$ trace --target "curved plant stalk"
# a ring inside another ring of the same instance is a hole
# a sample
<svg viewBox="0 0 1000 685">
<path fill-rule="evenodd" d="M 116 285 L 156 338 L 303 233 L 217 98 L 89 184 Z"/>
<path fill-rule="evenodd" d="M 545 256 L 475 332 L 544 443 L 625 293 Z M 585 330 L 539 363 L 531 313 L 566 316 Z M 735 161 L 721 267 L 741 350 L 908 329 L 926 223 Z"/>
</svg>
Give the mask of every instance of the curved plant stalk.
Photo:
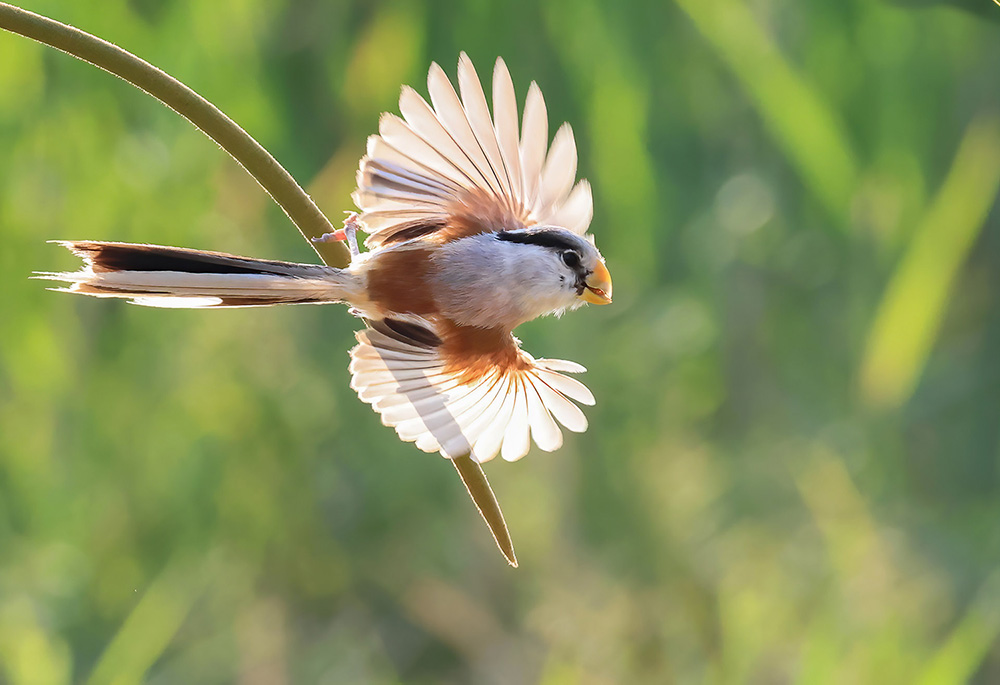
<svg viewBox="0 0 1000 685">
<path fill-rule="evenodd" d="M 252 176 L 283 210 L 324 262 L 331 266 L 345 267 L 350 259 L 344 243 L 315 243 L 309 239 L 333 232 L 335 228 L 303 189 L 270 153 L 237 124 L 207 100 L 173 77 L 120 47 L 80 30 L 9 4 L 0 2 L 0 28 L 32 39 L 57 49 L 119 77 L 154 97 L 188 120 L 222 147 Z M 480 465 L 466 456 L 452 460 L 474 503 L 488 526 L 500 550 L 511 565 L 517 566 L 512 543 L 500 507 Z"/>
<path fill-rule="evenodd" d="M 267 150 L 237 124 L 206 99 L 166 73 L 120 47 L 80 30 L 12 5 L 0 2 L 0 27 L 50 46 L 114 74 L 157 99 L 188 120 L 222 147 L 254 178 L 284 211 L 311 245 L 310 237 L 317 237 L 336 229 L 294 179 Z M 337 263 L 332 266 L 345 266 L 347 261 L 346 248 L 340 245 Z"/>
<path fill-rule="evenodd" d="M 483 470 L 481 465 L 466 455 L 451 460 L 463 481 L 469 494 L 490 530 L 498 547 L 510 565 L 515 568 L 518 566 L 512 540 L 505 522 L 502 511 Z"/>
</svg>

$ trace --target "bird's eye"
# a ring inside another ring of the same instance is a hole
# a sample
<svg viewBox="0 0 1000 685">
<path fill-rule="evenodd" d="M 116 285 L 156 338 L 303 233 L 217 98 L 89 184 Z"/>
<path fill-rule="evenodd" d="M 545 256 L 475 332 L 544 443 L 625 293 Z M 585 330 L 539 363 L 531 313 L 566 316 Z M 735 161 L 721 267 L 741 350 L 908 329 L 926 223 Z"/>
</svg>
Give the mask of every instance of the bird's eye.
<svg viewBox="0 0 1000 685">
<path fill-rule="evenodd" d="M 562 259 L 565 264 L 571 268 L 579 266 L 581 259 L 580 255 L 576 252 L 572 250 L 567 250 L 562 252 Z"/>
</svg>

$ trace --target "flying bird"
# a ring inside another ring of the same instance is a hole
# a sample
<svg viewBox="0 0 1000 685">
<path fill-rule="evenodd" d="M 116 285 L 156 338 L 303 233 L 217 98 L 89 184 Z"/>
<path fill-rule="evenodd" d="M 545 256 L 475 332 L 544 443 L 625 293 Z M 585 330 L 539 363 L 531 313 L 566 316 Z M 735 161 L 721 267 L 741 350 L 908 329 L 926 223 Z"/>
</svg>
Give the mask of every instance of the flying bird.
<svg viewBox="0 0 1000 685">
<path fill-rule="evenodd" d="M 492 117 L 474 65 L 463 52 L 458 63 L 458 94 L 443 69 L 433 63 L 428 74 L 429 103 L 411 87 L 403 87 L 399 103 L 401 116 L 384 113 L 360 163 L 353 199 L 359 211 L 348 218 L 343 229 L 320 239 L 348 241 L 353 258 L 346 268 L 256 259 L 203 250 L 99 241 L 64 241 L 60 243 L 85 261 L 83 270 L 70 273 L 41 273 L 36 276 L 69 284 L 62 291 L 100 297 L 127 298 L 137 304 L 156 307 L 219 308 L 299 304 L 345 303 L 365 324 L 350 355 L 351 386 L 403 440 L 451 459 L 467 456 L 480 463 L 499 455 L 516 461 L 528 452 L 531 442 L 549 452 L 563 444 L 559 424 L 574 432 L 586 431 L 587 421 L 578 404 L 594 404 L 593 394 L 571 375 L 586 370 L 575 362 L 533 358 L 512 334 L 520 324 L 548 314 L 559 315 L 587 303 L 610 304 L 613 290 L 609 271 L 587 230 L 592 217 L 592 193 L 587 180 L 576 181 L 577 152 L 570 125 L 559 127 L 549 147 L 546 105 L 537 84 L 531 83 L 519 127 L 516 96 L 506 64 L 498 58 L 493 72 Z M 364 253 L 357 248 L 355 230 L 367 233 Z"/>
</svg>

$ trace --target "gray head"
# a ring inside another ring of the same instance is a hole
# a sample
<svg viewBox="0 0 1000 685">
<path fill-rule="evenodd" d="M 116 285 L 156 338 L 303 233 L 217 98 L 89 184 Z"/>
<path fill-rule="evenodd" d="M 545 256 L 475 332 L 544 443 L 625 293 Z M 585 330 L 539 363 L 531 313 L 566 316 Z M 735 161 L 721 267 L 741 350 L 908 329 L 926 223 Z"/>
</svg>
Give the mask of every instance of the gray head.
<svg viewBox="0 0 1000 685">
<path fill-rule="evenodd" d="M 445 244 L 432 255 L 435 298 L 443 314 L 459 324 L 479 327 L 512 329 L 520 324 L 546 314 L 559 314 L 587 303 L 606 304 L 611 302 L 611 278 L 599 252 L 589 240 L 562 228 L 552 227 L 534 227 L 526 229 L 482 233 Z"/>
<path fill-rule="evenodd" d="M 590 240 L 563 228 L 547 226 L 542 226 L 501 232 L 494 235 L 499 241 L 536 246 L 552 253 L 558 260 L 557 270 L 563 290 L 570 291 L 581 300 L 594 304 L 611 304 L 612 286 L 610 274 L 599 251 Z"/>
</svg>

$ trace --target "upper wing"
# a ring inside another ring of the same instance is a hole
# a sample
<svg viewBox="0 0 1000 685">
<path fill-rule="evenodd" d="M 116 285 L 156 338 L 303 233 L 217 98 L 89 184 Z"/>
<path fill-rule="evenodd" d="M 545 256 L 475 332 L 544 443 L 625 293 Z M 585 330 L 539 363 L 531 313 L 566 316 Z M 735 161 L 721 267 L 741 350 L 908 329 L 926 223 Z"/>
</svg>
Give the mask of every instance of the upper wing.
<svg viewBox="0 0 1000 685">
<path fill-rule="evenodd" d="M 462 331 L 443 332 L 425 320 L 417 324 L 385 319 L 356 334 L 359 344 L 351 352 L 352 388 L 381 415 L 384 424 L 394 427 L 402 441 L 414 441 L 419 449 L 452 458 L 469 455 L 478 462 L 485 462 L 500 452 L 503 458 L 511 461 L 523 457 L 530 447 L 529 434 L 540 448 L 550 452 L 562 446 L 562 434 L 554 419 L 573 432 L 585 431 L 588 423 L 582 411 L 571 400 L 592 406 L 595 398 L 583 384 L 559 372 L 577 373 L 586 370 L 574 362 L 533 358 L 518 347 L 517 342 L 508 332 L 501 347 L 480 351 L 479 364 L 455 364 L 454 343 L 463 344 Z"/>
<path fill-rule="evenodd" d="M 361 211 L 360 218 L 370 235 L 365 245 L 372 248 L 439 232 L 444 238 L 537 225 L 560 226 L 582 235 L 587 229 L 593 214 L 590 184 L 583 179 L 574 185 L 578 157 L 571 127 L 563 123 L 548 150 L 548 129 L 546 108 L 539 87 L 532 81 L 525 104 L 522 130 L 519 138 L 517 104 L 511 77 L 502 58 L 496 61 L 493 77 L 493 113 L 491 117 L 480 81 L 469 57 L 462 52 L 458 66 L 460 99 L 441 67 L 432 63 L 427 80 L 432 107 L 413 89 L 404 85 L 400 99 L 401 118 L 387 113 L 380 118 L 379 134 L 369 137 L 366 156 L 361 160 L 353 199 Z"/>
</svg>

